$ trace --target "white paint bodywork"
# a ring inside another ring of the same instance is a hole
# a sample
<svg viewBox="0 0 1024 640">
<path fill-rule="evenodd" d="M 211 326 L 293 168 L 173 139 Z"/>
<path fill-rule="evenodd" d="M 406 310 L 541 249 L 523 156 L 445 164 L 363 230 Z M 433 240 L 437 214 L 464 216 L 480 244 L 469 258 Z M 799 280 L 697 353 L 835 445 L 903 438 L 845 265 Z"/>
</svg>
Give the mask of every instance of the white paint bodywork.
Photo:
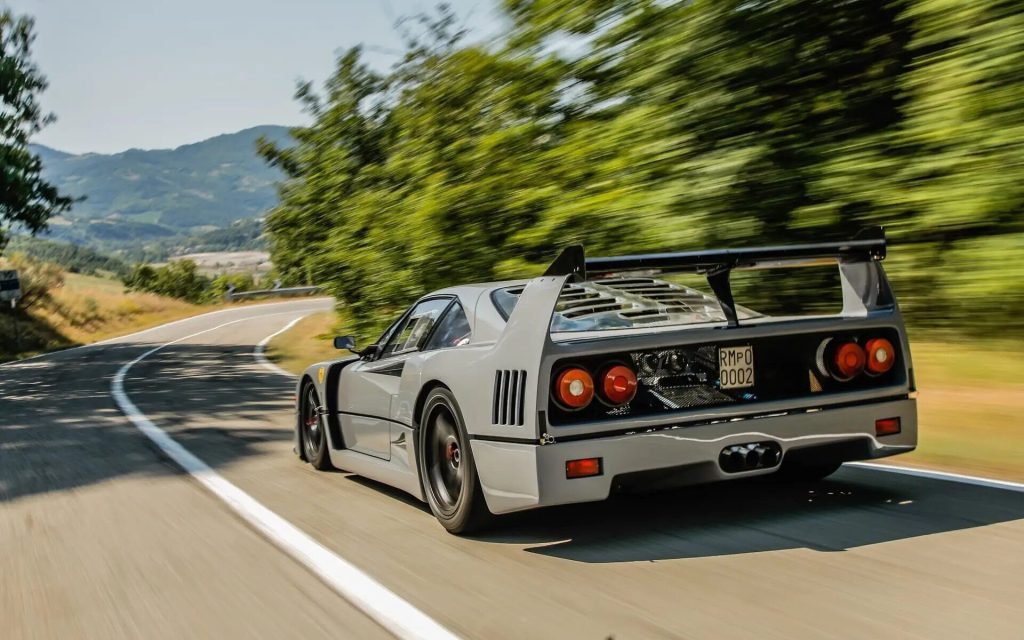
<svg viewBox="0 0 1024 640">
<path fill-rule="evenodd" d="M 672 468 L 689 481 L 702 482 L 770 473 L 763 470 L 725 474 L 718 466 L 718 455 L 724 446 L 762 440 L 776 441 L 784 455 L 799 448 L 830 443 L 859 443 L 867 459 L 911 451 L 916 445 L 916 407 L 913 395 L 910 351 L 901 314 L 891 294 L 881 265 L 873 261 L 840 265 L 844 304 L 843 315 L 812 318 L 756 318 L 731 328 L 721 323 L 551 335 L 551 319 L 567 276 L 551 276 L 522 281 L 453 287 L 427 296 L 453 296 L 462 305 L 472 330 L 472 340 L 466 345 L 370 361 L 351 357 L 312 365 L 300 381 L 316 383 L 320 398 L 329 398 L 326 409 L 341 431 L 329 431 L 330 459 L 335 466 L 397 487 L 423 500 L 415 449 L 418 404 L 433 385 L 444 385 L 454 393 L 466 424 L 488 508 L 495 513 L 607 498 L 617 475 Z M 608 419 L 553 427 L 546 422 L 552 364 L 566 357 L 825 331 L 850 331 L 875 328 L 896 328 L 900 337 L 904 382 L 899 385 L 828 395 L 807 408 L 808 398 L 680 411 L 647 417 Z M 493 415 L 496 370 L 526 371 L 522 425 L 494 424 Z M 602 456 L 605 471 L 598 477 L 566 480 L 566 460 Z M 494 290 L 519 284 L 526 285 L 506 323 L 489 297 Z M 900 416 L 903 426 L 900 434 L 875 438 L 875 419 Z M 318 383 L 319 368 L 334 372 Z"/>
</svg>

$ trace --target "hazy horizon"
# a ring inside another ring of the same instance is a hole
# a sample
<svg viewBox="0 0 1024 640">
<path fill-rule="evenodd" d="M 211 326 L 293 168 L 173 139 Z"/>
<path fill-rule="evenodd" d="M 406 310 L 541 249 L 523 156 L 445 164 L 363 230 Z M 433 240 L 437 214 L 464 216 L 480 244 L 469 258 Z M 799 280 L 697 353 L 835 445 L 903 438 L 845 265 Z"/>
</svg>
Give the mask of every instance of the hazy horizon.
<svg viewBox="0 0 1024 640">
<path fill-rule="evenodd" d="M 32 49 L 33 59 L 47 78 L 50 86 L 41 96 L 42 108 L 57 115 L 57 121 L 32 138 L 33 143 L 74 154 L 95 153 L 112 154 L 134 149 L 171 149 L 221 135 L 265 125 L 294 126 L 307 121 L 293 97 L 297 80 L 311 80 L 317 86 L 331 73 L 338 51 L 359 44 L 366 45 L 365 60 L 382 70 L 391 64 L 402 43 L 393 25 L 398 18 L 430 10 L 437 3 L 412 0 L 365 0 L 359 1 L 297 0 L 284 7 L 270 0 L 186 0 L 165 4 L 150 4 L 143 10 L 132 0 L 104 0 L 87 4 L 68 0 L 0 0 L 0 6 L 35 18 L 37 38 Z M 493 0 L 447 0 L 477 39 L 497 26 Z"/>
<path fill-rule="evenodd" d="M 221 136 L 227 136 L 242 133 L 246 131 L 268 127 L 280 127 L 289 128 L 297 125 L 291 124 L 265 123 L 242 127 L 236 130 L 217 133 L 194 140 L 184 141 L 173 146 L 155 147 L 140 147 L 136 146 L 112 151 L 71 151 L 39 141 L 38 136 L 31 141 L 30 145 L 45 147 L 52 150 L 76 156 L 93 154 L 100 155 L 116 155 L 132 151 L 173 151 L 179 148 L 202 143 Z"/>
</svg>

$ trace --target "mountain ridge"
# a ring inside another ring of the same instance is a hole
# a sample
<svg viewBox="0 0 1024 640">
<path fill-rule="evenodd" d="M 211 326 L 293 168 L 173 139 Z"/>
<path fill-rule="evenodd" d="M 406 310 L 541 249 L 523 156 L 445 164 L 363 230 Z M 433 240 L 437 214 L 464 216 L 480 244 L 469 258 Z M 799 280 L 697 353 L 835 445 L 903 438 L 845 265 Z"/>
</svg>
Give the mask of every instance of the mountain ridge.
<svg viewBox="0 0 1024 640">
<path fill-rule="evenodd" d="M 236 221 L 260 218 L 277 202 L 276 183 L 284 177 L 279 170 L 266 164 L 256 153 L 255 142 L 261 136 L 280 144 L 287 144 L 289 127 L 277 125 L 260 125 L 167 149 L 131 149 L 111 154 L 95 153 L 73 154 L 44 145 L 29 145 L 43 163 L 43 176 L 67 195 L 86 198 L 75 204 L 70 212 L 53 221 L 47 237 L 106 248 L 230 227 Z"/>
<path fill-rule="evenodd" d="M 74 152 L 66 151 L 50 145 L 39 143 L 29 143 L 29 148 L 36 152 L 40 150 L 66 157 L 76 157 L 99 156 L 110 157 L 123 155 L 130 152 L 174 152 L 186 147 L 201 145 L 215 140 L 237 136 L 249 136 L 255 133 L 262 135 L 265 131 L 276 135 L 282 131 L 286 134 L 291 127 L 287 125 L 262 124 L 244 128 L 237 131 L 217 134 L 194 142 L 183 143 L 174 147 L 159 147 L 153 148 L 131 147 L 120 151 L 110 152 L 96 152 L 92 151 L 80 152 Z M 258 135 L 253 138 L 255 140 Z"/>
</svg>

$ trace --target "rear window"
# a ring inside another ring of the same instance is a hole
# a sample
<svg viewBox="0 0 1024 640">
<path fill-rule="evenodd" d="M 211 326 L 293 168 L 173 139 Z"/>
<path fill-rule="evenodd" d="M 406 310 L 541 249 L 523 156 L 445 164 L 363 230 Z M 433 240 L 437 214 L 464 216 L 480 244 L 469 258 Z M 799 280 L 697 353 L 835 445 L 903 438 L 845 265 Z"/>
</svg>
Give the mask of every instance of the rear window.
<svg viewBox="0 0 1024 640">
<path fill-rule="evenodd" d="M 638 277 L 634 278 L 613 278 L 566 284 L 559 297 L 551 325 L 551 332 L 564 332 L 627 329 L 640 327 L 682 325 L 723 322 L 725 317 L 717 300 L 712 296 L 691 287 L 658 279 Z M 505 318 L 509 317 L 525 286 L 520 285 L 497 290 L 492 295 L 492 301 Z M 737 311 L 741 319 L 755 317 L 761 315 L 740 306 Z"/>
</svg>

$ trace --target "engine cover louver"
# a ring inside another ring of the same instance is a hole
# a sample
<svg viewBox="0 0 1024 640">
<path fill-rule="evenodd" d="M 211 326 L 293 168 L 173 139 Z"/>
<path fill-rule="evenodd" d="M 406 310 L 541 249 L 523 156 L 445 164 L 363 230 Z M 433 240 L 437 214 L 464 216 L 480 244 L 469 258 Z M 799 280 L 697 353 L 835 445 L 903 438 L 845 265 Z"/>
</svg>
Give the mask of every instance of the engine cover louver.
<svg viewBox="0 0 1024 640">
<path fill-rule="evenodd" d="M 526 370 L 497 370 L 495 376 L 492 415 L 492 423 L 500 425 L 513 425 L 520 426 L 524 424 L 524 404 L 526 377 Z"/>
</svg>

